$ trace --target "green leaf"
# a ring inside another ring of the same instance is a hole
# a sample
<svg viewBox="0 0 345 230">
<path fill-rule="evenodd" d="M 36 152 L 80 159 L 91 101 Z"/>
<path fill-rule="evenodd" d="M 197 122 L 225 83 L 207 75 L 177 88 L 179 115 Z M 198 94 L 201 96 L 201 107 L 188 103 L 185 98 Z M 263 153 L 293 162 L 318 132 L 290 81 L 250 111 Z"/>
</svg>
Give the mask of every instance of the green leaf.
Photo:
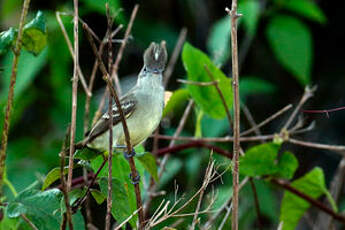
<svg viewBox="0 0 345 230">
<path fill-rule="evenodd" d="M 86 160 L 84 161 L 91 160 L 102 154 L 102 152 L 96 150 L 91 148 L 86 147 L 86 148 L 81 149 L 76 151 L 76 152 L 74 156 L 75 159 Z"/>
<path fill-rule="evenodd" d="M 310 203 L 299 197 L 287 191 L 284 194 L 281 206 L 280 221 L 284 222 L 283 223 L 283 230 L 293 230 L 297 225 L 299 220 L 304 214 L 306 210 L 310 207 Z M 291 185 L 293 187 L 307 195 L 315 199 L 319 198 L 322 195 L 327 191 L 323 172 L 321 168 L 316 167 L 311 171 L 302 177 L 292 182 Z"/>
<path fill-rule="evenodd" d="M 325 15 L 315 2 L 311 0 L 290 0 L 288 1 L 281 1 L 282 7 L 289 10 L 299 14 L 307 18 L 317 22 L 323 24 L 327 22 L 327 19 Z"/>
<path fill-rule="evenodd" d="M 174 91 L 171 97 L 168 102 L 165 106 L 163 113 L 163 117 L 167 116 L 168 115 L 173 114 L 176 109 L 182 105 L 187 101 L 189 97 L 189 93 L 187 89 L 179 89 L 175 91 Z"/>
<path fill-rule="evenodd" d="M 108 196 L 106 196 L 100 191 L 93 189 L 92 191 L 91 189 L 91 194 L 96 201 L 99 205 L 103 203 L 107 197 Z"/>
<path fill-rule="evenodd" d="M 243 101 L 243 98 L 244 100 L 246 96 L 254 94 L 262 94 L 260 93 L 268 94 L 272 93 L 276 90 L 276 86 L 269 82 L 260 78 L 256 77 L 248 76 L 250 77 L 245 76 L 247 77 L 241 77 L 240 82 L 240 95 Z"/>
<path fill-rule="evenodd" d="M 273 174 L 277 172 L 278 168 L 275 162 L 280 145 L 272 143 L 266 143 L 264 144 L 257 145 L 251 148 L 246 152 L 244 156 L 240 157 L 240 173 L 244 175 L 253 177 L 256 176 L 269 175 Z"/>
<path fill-rule="evenodd" d="M 13 218 L 20 216 L 21 214 L 25 214 L 33 223 L 38 229 L 56 229 L 60 225 L 61 221 L 61 213 L 57 212 L 60 206 L 61 192 L 57 189 L 53 189 L 45 191 L 41 191 L 33 189 L 27 189 L 18 195 L 13 201 L 9 203 L 7 207 L 7 211 L 8 217 Z"/>
<path fill-rule="evenodd" d="M 0 55 L 2 55 L 6 53 L 15 41 L 17 34 L 17 30 L 11 27 L 6 31 L 1 32 L 0 35 Z"/>
<path fill-rule="evenodd" d="M 60 171 L 61 173 L 60 167 L 55 167 L 57 168 L 52 169 L 47 175 L 44 180 L 42 187 L 42 191 L 49 187 L 49 186 L 57 180 L 60 179 Z M 65 167 L 64 170 L 64 175 L 66 175 L 68 171 L 68 167 Z"/>
<path fill-rule="evenodd" d="M 281 156 L 278 163 L 278 168 L 277 177 L 283 178 L 286 179 L 291 179 L 293 176 L 295 172 L 298 167 L 298 161 L 292 152 L 284 152 Z"/>
<path fill-rule="evenodd" d="M 239 19 L 243 20 L 244 26 L 248 33 L 252 36 L 254 36 L 256 32 L 260 14 L 260 2 L 256 0 L 247 0 L 239 3 L 239 12 L 244 15 Z"/>
<path fill-rule="evenodd" d="M 129 200 L 126 192 L 121 182 L 117 179 L 113 178 L 112 181 L 112 199 L 113 203 L 112 208 L 112 214 L 118 223 L 121 223 L 132 214 L 131 211 L 130 207 L 128 204 Z M 105 196 L 107 197 L 108 187 L 108 179 L 104 177 L 100 178 L 99 183 L 101 189 L 101 193 Z"/>
<path fill-rule="evenodd" d="M 131 214 L 137 209 L 136 205 L 136 201 L 134 187 L 131 183 L 129 176 L 129 175 L 131 171 L 128 162 L 123 156 L 122 154 L 114 154 L 113 157 L 113 163 L 112 161 L 113 168 L 112 173 L 112 177 L 120 182 L 122 188 L 126 193 L 128 202 L 127 205 L 129 208 Z M 103 156 L 98 156 L 100 157 L 97 157 L 91 161 L 91 165 L 94 171 L 98 170 L 103 161 Z M 100 170 L 99 176 L 107 178 L 108 174 L 108 164 L 107 162 L 101 171 Z M 132 226 L 133 227 L 137 226 L 135 224 L 138 216 L 134 216 L 129 222 Z M 143 172 L 140 167 L 139 169 L 139 164 L 137 168 L 137 169 L 142 176 Z"/>
<path fill-rule="evenodd" d="M 5 209 L 0 211 L 4 212 L 4 216 L 3 218 L 0 222 L 0 230 L 16 230 L 18 229 L 18 225 L 19 219 L 17 218 L 9 218 L 7 214 L 6 209 L 2 208 L 3 209 Z"/>
<path fill-rule="evenodd" d="M 274 16 L 271 20 L 267 27 L 266 34 L 270 45 L 275 55 L 279 61 L 287 70 L 291 72 L 296 79 L 303 85 L 307 85 L 310 81 L 310 75 L 312 60 L 312 37 L 310 32 L 307 26 L 297 19 L 293 17 L 287 16 Z"/>
<path fill-rule="evenodd" d="M 42 12 L 38 11 L 35 18 L 24 26 L 22 42 L 23 42 L 23 47 L 28 51 L 34 54 L 34 55 L 38 55 L 45 47 L 47 43 L 47 39 L 46 22 L 45 18 Z"/>
<path fill-rule="evenodd" d="M 182 58 L 185 70 L 187 71 L 188 76 L 188 80 L 200 82 L 210 82 L 211 80 L 208 74 L 205 69 L 205 66 L 207 66 L 213 76 L 218 82 L 219 87 L 226 101 L 228 108 L 231 109 L 232 105 L 232 96 L 231 79 L 227 78 L 224 73 L 213 64 L 207 56 L 203 52 L 189 44 L 190 43 L 185 43 L 182 54 Z M 204 86 L 188 85 L 187 89 L 188 89 L 191 95 L 200 108 L 211 117 L 217 119 L 221 119 L 225 117 L 226 113 L 223 104 L 219 95 L 217 91 L 213 85 L 209 86 Z"/>
<path fill-rule="evenodd" d="M 208 37 L 207 44 L 207 49 L 211 56 L 212 60 L 216 65 L 220 67 L 227 61 L 230 56 L 231 47 L 230 46 L 230 20 L 228 16 L 226 16 L 218 21 L 214 23 L 214 24 L 211 28 L 210 33 Z"/>
<path fill-rule="evenodd" d="M 14 91 L 14 96 L 15 100 L 22 94 L 25 89 L 29 87 L 29 86 L 42 68 L 45 64 L 47 60 L 47 49 L 34 59 L 28 52 L 21 52 L 18 65 L 17 79 Z M 6 102 L 7 98 L 8 90 L 8 86 L 10 82 L 11 71 L 11 67 L 13 58 L 13 53 L 8 53 L 5 57 L 2 64 L 5 68 L 3 75 L 0 79 L 1 84 L 0 88 L 0 105 Z"/>
<path fill-rule="evenodd" d="M 158 171 L 155 157 L 150 153 L 148 152 L 146 152 L 142 154 L 138 154 L 134 157 L 139 160 L 145 168 L 150 174 L 157 183 L 159 180 L 158 175 Z"/>
</svg>

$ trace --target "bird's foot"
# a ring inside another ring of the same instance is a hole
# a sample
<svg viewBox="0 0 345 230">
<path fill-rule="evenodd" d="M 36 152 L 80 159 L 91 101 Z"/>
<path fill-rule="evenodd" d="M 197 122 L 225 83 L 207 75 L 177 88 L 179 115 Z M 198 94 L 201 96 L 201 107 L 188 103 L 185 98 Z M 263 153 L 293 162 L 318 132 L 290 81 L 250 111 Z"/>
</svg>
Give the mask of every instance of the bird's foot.
<svg viewBox="0 0 345 230">
<path fill-rule="evenodd" d="M 131 183 L 134 185 L 138 184 L 140 181 L 140 176 L 138 172 L 135 173 L 137 174 L 134 178 L 131 172 L 129 175 L 130 180 L 131 178 Z"/>
<path fill-rule="evenodd" d="M 125 151 L 124 153 L 124 157 L 128 160 L 130 158 L 135 156 L 136 154 L 135 150 L 133 148 L 131 152 L 129 152 Z"/>
</svg>

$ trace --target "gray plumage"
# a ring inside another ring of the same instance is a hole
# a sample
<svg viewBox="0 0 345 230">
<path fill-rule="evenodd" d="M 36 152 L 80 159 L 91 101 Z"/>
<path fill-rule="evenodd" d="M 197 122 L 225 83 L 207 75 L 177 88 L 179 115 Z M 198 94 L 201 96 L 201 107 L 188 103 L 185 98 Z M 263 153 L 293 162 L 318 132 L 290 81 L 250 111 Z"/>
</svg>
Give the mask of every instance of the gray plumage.
<svg viewBox="0 0 345 230">
<path fill-rule="evenodd" d="M 126 119 L 132 145 L 135 146 L 146 140 L 159 125 L 162 115 L 164 104 L 164 88 L 162 84 L 162 76 L 167 60 L 167 53 L 164 40 L 161 44 L 152 43 L 145 52 L 143 56 L 144 60 L 144 65 L 138 76 L 137 84 L 126 94 L 120 99 L 122 109 Z M 91 130 L 84 141 L 84 145 L 101 150 L 107 150 L 109 141 L 109 115 L 107 111 L 100 119 Z M 117 106 L 113 105 L 112 111 L 113 119 L 113 147 L 126 146 L 125 139 L 119 112 Z"/>
</svg>

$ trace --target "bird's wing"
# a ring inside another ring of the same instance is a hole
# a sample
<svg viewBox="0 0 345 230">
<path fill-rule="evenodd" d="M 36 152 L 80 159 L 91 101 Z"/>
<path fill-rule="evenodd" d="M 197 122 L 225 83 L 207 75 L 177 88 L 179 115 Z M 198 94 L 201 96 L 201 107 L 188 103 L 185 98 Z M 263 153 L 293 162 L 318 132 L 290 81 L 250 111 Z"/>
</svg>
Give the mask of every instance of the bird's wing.
<svg viewBox="0 0 345 230">
<path fill-rule="evenodd" d="M 91 142 L 96 138 L 106 132 L 109 128 L 109 121 L 110 117 L 107 111 L 97 122 L 91 130 L 87 135 L 87 142 L 86 144 Z M 124 114 L 125 119 L 129 118 L 132 114 L 136 106 L 137 102 L 133 94 L 129 93 L 125 95 L 120 99 L 120 101 L 122 110 Z M 115 103 L 115 105 L 113 105 L 112 110 L 113 126 L 117 125 L 121 121 L 121 117 L 118 108 Z"/>
</svg>

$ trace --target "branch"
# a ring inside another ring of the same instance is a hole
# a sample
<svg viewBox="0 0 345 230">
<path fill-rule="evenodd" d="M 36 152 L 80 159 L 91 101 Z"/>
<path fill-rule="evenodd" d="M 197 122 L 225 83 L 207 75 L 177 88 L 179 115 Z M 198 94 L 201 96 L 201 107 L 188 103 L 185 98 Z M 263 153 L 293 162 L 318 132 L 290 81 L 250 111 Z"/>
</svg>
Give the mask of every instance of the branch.
<svg viewBox="0 0 345 230">
<path fill-rule="evenodd" d="M 311 88 L 308 86 L 306 86 L 305 89 L 304 93 L 298 104 L 285 124 L 282 129 L 282 130 L 286 129 L 284 130 L 288 129 L 292 122 L 296 116 L 298 112 L 306 101 L 314 95 L 312 94 L 316 91 L 317 87 L 315 86 Z"/>
<path fill-rule="evenodd" d="M 121 89 L 118 77 L 118 72 L 119 64 L 122 58 L 124 49 L 127 43 L 133 24 L 135 18 L 138 10 L 139 6 L 140 5 L 136 4 L 132 12 L 127 28 L 125 32 L 125 35 L 122 42 L 115 61 L 111 72 L 109 72 L 112 76 L 112 77 L 115 81 L 116 88 L 120 95 L 121 95 Z"/>
<path fill-rule="evenodd" d="M 239 187 L 238 189 L 239 183 L 239 163 L 240 141 L 240 109 L 239 86 L 239 81 L 238 58 L 237 31 L 237 19 L 241 16 L 237 12 L 237 0 L 232 0 L 232 5 L 230 11 L 227 7 L 226 10 L 230 17 L 231 23 L 231 32 L 232 70 L 233 75 L 232 78 L 233 93 L 234 111 L 234 134 L 233 151 L 234 151 L 232 163 L 233 163 L 233 200 L 232 223 L 232 230 L 238 230 L 238 199 Z"/>
<path fill-rule="evenodd" d="M 75 59 L 75 53 L 73 50 L 72 44 L 69 38 L 66 30 L 63 24 L 60 16 L 61 12 L 56 12 L 56 16 L 58 23 L 60 27 L 65 40 L 67 44 L 68 49 L 73 60 Z M 87 86 L 85 78 L 80 67 L 79 62 L 77 68 L 77 69 L 80 81 L 87 96 L 92 96 L 92 94 L 88 87 Z"/>
<path fill-rule="evenodd" d="M 123 111 L 121 105 L 119 98 L 113 86 L 109 73 L 108 73 L 99 53 L 98 52 L 95 44 L 92 37 L 89 33 L 86 33 L 88 39 L 91 45 L 93 51 L 98 60 L 99 64 L 99 67 L 103 75 L 103 78 L 106 82 L 112 96 L 115 100 L 116 105 L 119 111 L 119 112 L 124 133 L 128 152 L 132 152 L 133 150 L 132 146 L 130 142 L 130 138 L 128 128 Z M 137 178 L 138 174 L 133 157 L 130 157 L 128 160 L 133 178 Z M 140 191 L 139 184 L 135 184 L 135 189 L 137 208 L 139 209 L 142 205 L 141 196 Z M 142 229 L 144 224 L 144 218 L 142 209 L 140 209 L 139 214 L 139 229 Z M 83 23 L 83 28 L 88 32 L 87 27 Z M 136 4 L 136 6 L 134 10 L 135 12 L 138 6 Z"/>
<path fill-rule="evenodd" d="M 180 52 L 186 38 L 187 33 L 187 29 L 185 27 L 183 28 L 182 28 L 179 35 L 178 40 L 176 44 L 173 52 L 170 59 L 165 72 L 164 75 L 164 82 L 163 84 L 165 88 L 167 86 L 173 71 Z"/>
<path fill-rule="evenodd" d="M 8 140 L 8 136 L 11 118 L 11 112 L 13 105 L 14 91 L 14 87 L 16 82 L 17 72 L 17 67 L 22 46 L 22 39 L 24 23 L 27 13 L 29 8 L 30 0 L 24 0 L 23 7 L 19 24 L 18 34 L 15 45 L 14 51 L 14 55 L 12 67 L 12 71 L 10 81 L 6 110 L 4 120 L 4 124 L 1 138 L 0 161 L 0 195 L 2 198 L 2 190 L 4 177 L 5 167 L 6 155 Z"/>
<path fill-rule="evenodd" d="M 70 141 L 69 162 L 68 171 L 67 186 L 66 188 L 68 193 L 70 191 L 73 174 L 73 156 L 75 149 L 74 143 L 75 143 L 76 122 L 77 110 L 77 99 L 78 81 L 78 77 L 79 55 L 79 40 L 78 29 L 79 31 L 78 24 L 78 0 L 74 0 L 74 60 L 74 70 L 72 84 L 72 107 L 71 120 Z"/>
<path fill-rule="evenodd" d="M 108 112 L 109 120 L 109 140 L 108 161 L 108 184 L 107 205 L 107 211 L 105 221 L 105 230 L 110 230 L 110 228 L 112 212 L 112 166 L 113 144 L 113 125 L 112 98 L 110 94 L 109 96 Z M 108 70 L 110 73 L 112 66 L 112 41 L 111 34 L 110 34 L 113 22 L 113 18 L 110 15 L 109 6 L 107 2 L 106 5 L 106 9 L 108 30 L 108 38 L 107 36 L 108 44 Z M 109 90 L 109 85 L 108 88 Z"/>
</svg>

